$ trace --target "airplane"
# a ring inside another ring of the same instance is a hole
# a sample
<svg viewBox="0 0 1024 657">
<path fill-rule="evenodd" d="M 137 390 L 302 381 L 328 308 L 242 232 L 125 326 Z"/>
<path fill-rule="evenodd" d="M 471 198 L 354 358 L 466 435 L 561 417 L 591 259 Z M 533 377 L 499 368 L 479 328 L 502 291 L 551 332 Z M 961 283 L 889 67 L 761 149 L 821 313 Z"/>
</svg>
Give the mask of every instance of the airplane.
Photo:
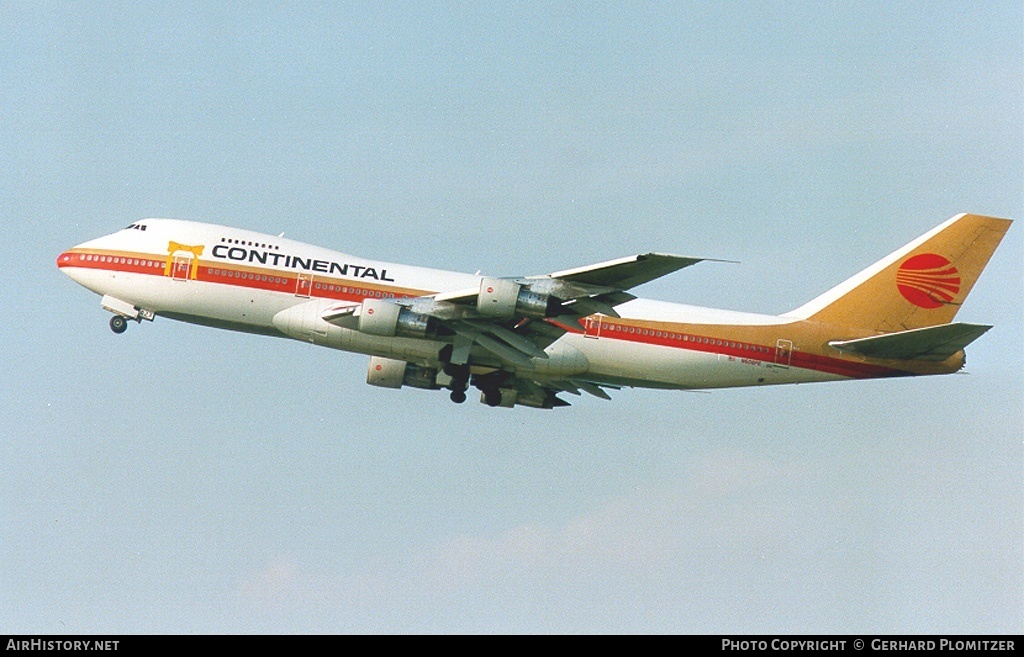
<svg viewBox="0 0 1024 657">
<path fill-rule="evenodd" d="M 570 405 L 559 395 L 584 393 L 610 400 L 609 391 L 630 387 L 692 390 L 956 373 L 965 366 L 964 348 L 992 327 L 952 321 L 1010 225 L 1011 220 L 961 213 L 799 308 L 777 316 L 706 308 L 639 298 L 629 290 L 707 259 L 651 252 L 541 275 L 502 277 L 452 272 L 365 259 L 273 235 L 219 225 L 172 219 L 145 219 L 62 252 L 55 263 L 62 272 L 99 296 L 115 333 L 123 333 L 130 322 L 152 321 L 158 316 L 217 328 L 287 338 L 370 356 L 366 382 L 376 387 L 448 390 L 452 402 L 465 402 L 470 385 L 480 391 L 480 401 L 488 406 L 550 408 Z"/>
</svg>

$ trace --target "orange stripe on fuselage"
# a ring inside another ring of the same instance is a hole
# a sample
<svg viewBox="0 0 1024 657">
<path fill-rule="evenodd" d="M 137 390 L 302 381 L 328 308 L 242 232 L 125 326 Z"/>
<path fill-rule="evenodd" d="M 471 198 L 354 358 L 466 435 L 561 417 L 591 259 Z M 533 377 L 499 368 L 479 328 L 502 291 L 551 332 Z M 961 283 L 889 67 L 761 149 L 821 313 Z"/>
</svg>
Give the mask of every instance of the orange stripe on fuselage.
<svg viewBox="0 0 1024 657">
<path fill-rule="evenodd" d="M 311 289 L 302 291 L 302 296 L 359 302 L 367 298 L 410 298 L 433 294 L 426 291 L 363 282 L 356 280 L 326 277 L 312 272 L 295 273 L 266 268 L 230 265 L 219 261 L 199 260 L 195 281 L 295 295 L 300 278 L 307 280 Z M 777 346 L 726 338 L 714 331 L 719 328 L 736 330 L 735 326 L 707 326 L 707 332 L 694 332 L 693 326 L 673 323 L 659 323 L 660 328 L 652 328 L 643 320 L 610 319 L 602 316 L 599 339 L 611 339 L 720 355 L 778 365 L 784 357 Z M 58 256 L 57 266 L 149 275 L 162 278 L 174 278 L 165 274 L 166 254 L 140 254 L 136 252 L 110 251 L 91 249 L 73 249 Z M 792 348 L 785 358 L 785 365 L 852 378 L 867 378 L 911 376 L 916 373 L 886 366 L 811 353 Z M 582 326 L 558 325 L 571 333 L 584 334 Z M 785 330 L 779 330 L 779 337 L 790 337 Z"/>
<path fill-rule="evenodd" d="M 872 378 L 912 376 L 916 373 L 886 366 L 810 353 L 792 348 L 783 351 L 778 347 L 758 343 L 726 339 L 714 333 L 716 326 L 712 325 L 706 326 L 707 332 L 695 331 L 696 325 L 674 324 L 662 324 L 675 330 L 644 327 L 641 320 L 632 321 L 619 319 L 609 322 L 607 318 L 602 318 L 599 339 L 612 339 L 726 356 L 738 359 L 811 370 L 853 378 Z M 557 323 L 560 327 L 577 334 L 587 334 L 583 328 Z M 794 331 L 778 330 L 779 337 L 791 335 Z M 761 328 L 771 330 L 771 327 L 749 327 L 755 329 Z"/>
<path fill-rule="evenodd" d="M 308 280 L 311 290 L 302 289 L 303 296 L 358 301 L 367 298 L 405 298 L 421 296 L 429 292 L 348 279 L 334 278 L 308 272 L 286 272 L 275 269 L 229 265 L 219 261 L 200 260 L 196 272 L 196 278 L 191 280 L 295 295 L 300 279 Z M 157 276 L 163 278 L 176 278 L 165 274 L 167 255 L 140 254 L 136 252 L 106 251 L 91 249 L 74 249 L 58 255 L 57 264 L 59 268 L 70 267 Z"/>
</svg>

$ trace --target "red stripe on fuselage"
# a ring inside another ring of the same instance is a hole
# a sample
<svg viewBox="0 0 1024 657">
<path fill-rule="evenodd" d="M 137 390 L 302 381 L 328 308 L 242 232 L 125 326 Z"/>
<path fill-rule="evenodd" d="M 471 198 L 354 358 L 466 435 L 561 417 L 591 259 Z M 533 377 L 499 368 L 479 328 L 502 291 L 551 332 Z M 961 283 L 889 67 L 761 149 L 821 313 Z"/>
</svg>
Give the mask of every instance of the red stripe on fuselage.
<svg viewBox="0 0 1024 657">
<path fill-rule="evenodd" d="M 810 370 L 852 378 L 871 378 L 909 376 L 913 373 L 883 366 L 846 360 L 790 349 L 787 356 L 777 347 L 722 339 L 715 336 L 647 328 L 621 320 L 610 322 L 603 317 L 598 339 L 612 339 L 720 355 Z M 329 278 L 309 272 L 300 274 L 273 269 L 231 266 L 218 261 L 200 261 L 196 270 L 196 281 L 315 298 L 325 298 L 356 302 L 369 298 L 408 298 L 426 295 L 432 292 L 365 283 L 357 280 Z M 61 254 L 56 261 L 59 268 L 69 267 L 175 278 L 175 271 L 170 277 L 165 274 L 167 255 L 141 255 L 137 253 L 90 250 L 72 250 Z M 576 334 L 586 334 L 581 325 L 571 326 L 558 323 L 561 328 Z M 306 281 L 310 289 L 299 289 L 300 281 Z M 190 275 L 185 271 L 176 273 L 178 278 Z"/>
<path fill-rule="evenodd" d="M 884 366 L 835 358 L 799 351 L 793 348 L 783 350 L 775 346 L 721 339 L 712 335 L 678 331 L 669 331 L 647 328 L 628 323 L 628 319 L 611 322 L 602 318 L 600 334 L 596 339 L 612 339 L 733 357 L 740 360 L 746 359 L 771 364 L 810 370 L 852 378 L 873 378 L 911 376 L 913 373 Z M 558 326 L 572 333 L 590 335 L 581 327 L 557 323 Z"/>
<path fill-rule="evenodd" d="M 89 250 L 73 251 L 62 253 L 57 260 L 57 266 L 138 274 L 198 281 L 310 297 L 357 301 L 367 298 L 404 298 L 421 296 L 427 292 L 371 283 L 358 280 L 331 278 L 311 272 L 286 272 L 275 269 L 231 266 L 217 261 L 199 261 L 195 279 L 190 279 L 189 260 L 181 260 L 171 263 L 171 276 L 166 275 L 167 256 L 142 255 L 135 253 Z M 181 270 L 172 269 L 181 264 Z"/>
</svg>

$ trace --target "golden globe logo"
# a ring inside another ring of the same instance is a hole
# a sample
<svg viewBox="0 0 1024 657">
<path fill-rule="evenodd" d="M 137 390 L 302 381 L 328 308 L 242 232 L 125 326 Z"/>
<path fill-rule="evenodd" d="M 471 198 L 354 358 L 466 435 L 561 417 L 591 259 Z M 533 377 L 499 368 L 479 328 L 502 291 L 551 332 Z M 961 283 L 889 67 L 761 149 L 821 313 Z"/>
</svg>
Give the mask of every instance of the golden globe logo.
<svg viewBox="0 0 1024 657">
<path fill-rule="evenodd" d="M 896 284 L 901 295 L 911 303 L 921 308 L 932 309 L 951 303 L 960 289 L 961 280 L 958 271 L 947 258 L 937 254 L 926 253 L 913 256 L 901 264 L 896 275 Z"/>
</svg>

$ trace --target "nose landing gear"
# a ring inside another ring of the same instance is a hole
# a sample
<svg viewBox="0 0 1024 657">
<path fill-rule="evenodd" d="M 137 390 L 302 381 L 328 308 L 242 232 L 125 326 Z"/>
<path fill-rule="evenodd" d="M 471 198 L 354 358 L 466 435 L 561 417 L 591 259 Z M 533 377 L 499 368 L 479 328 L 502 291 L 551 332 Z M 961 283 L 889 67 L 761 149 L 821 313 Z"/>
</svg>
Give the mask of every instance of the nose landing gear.
<svg viewBox="0 0 1024 657">
<path fill-rule="evenodd" d="M 114 314 L 109 321 L 110 328 L 116 334 L 121 334 L 126 331 L 129 319 L 140 323 L 144 320 L 152 322 L 155 316 L 154 311 L 136 306 L 129 302 L 118 299 L 105 294 L 101 301 L 101 305 L 103 309 Z"/>
<path fill-rule="evenodd" d="M 120 315 L 115 315 L 111 317 L 109 324 L 112 331 L 116 334 L 123 334 L 127 329 L 128 324 L 126 318 Z"/>
</svg>

